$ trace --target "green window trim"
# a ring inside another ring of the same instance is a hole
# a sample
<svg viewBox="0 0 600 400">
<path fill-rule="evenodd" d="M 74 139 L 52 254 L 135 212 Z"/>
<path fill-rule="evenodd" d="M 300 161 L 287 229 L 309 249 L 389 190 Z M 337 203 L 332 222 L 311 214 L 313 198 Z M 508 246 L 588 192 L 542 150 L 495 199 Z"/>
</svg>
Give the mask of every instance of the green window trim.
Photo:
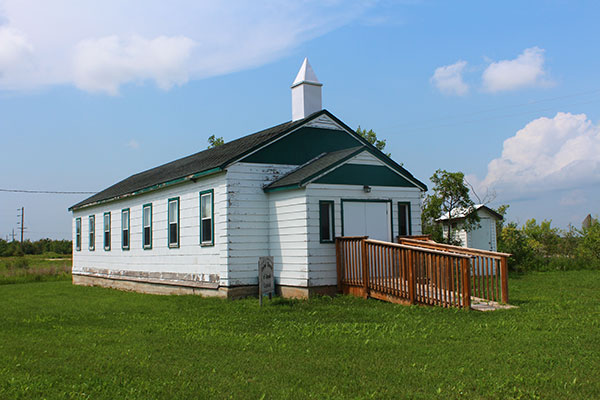
<svg viewBox="0 0 600 400">
<path fill-rule="evenodd" d="M 90 251 L 94 251 L 95 249 L 95 215 L 91 215 L 88 217 L 89 225 L 89 243 L 88 247 Z"/>
<path fill-rule="evenodd" d="M 121 210 L 121 238 L 122 250 L 130 250 L 130 231 L 131 233 L 130 226 L 130 209 L 126 208 Z M 127 229 L 124 229 L 125 221 L 127 222 Z M 126 215 L 126 220 L 125 218 Z"/>
<path fill-rule="evenodd" d="M 175 197 L 173 198 L 169 198 L 167 204 L 167 214 L 168 236 L 167 234 L 168 242 L 168 248 L 180 248 L 180 197 Z M 175 201 L 177 205 L 177 222 L 171 223 L 169 213 L 170 209 L 170 204 Z M 176 241 L 172 241 L 172 232 L 171 225 L 176 225 L 175 233 L 176 237 Z"/>
<path fill-rule="evenodd" d="M 199 227 L 200 245 L 204 247 L 214 246 L 214 238 L 215 234 L 214 225 L 214 188 L 209 190 L 201 191 L 199 194 Z M 210 227 L 211 234 L 210 240 L 204 240 L 203 233 L 203 220 L 207 220 L 208 218 L 202 216 L 202 196 L 210 195 L 211 202 L 211 206 Z"/>
<path fill-rule="evenodd" d="M 81 229 L 82 228 L 81 223 L 81 218 L 76 218 L 75 223 L 75 250 L 77 251 L 81 251 L 81 238 L 82 234 Z"/>
<path fill-rule="evenodd" d="M 334 243 L 335 239 L 335 214 L 334 201 L 326 200 L 320 200 L 319 203 L 319 239 L 320 243 Z M 328 229 L 330 237 L 330 239 L 324 238 L 322 227 L 324 215 L 322 213 L 322 206 L 329 206 L 329 213 L 327 222 L 330 228 Z"/>
<path fill-rule="evenodd" d="M 111 249 L 111 212 L 105 212 L 103 215 L 103 226 L 104 250 L 106 251 L 110 251 Z"/>
<path fill-rule="evenodd" d="M 412 235 L 412 230 L 411 207 L 411 202 L 407 202 L 401 201 L 403 202 L 398 202 L 398 236 L 402 236 L 401 230 L 402 228 L 402 206 L 406 206 L 406 213 L 405 215 L 406 219 L 407 231 L 407 235 L 410 236 Z"/>
<path fill-rule="evenodd" d="M 153 232 L 152 231 L 153 220 L 152 211 L 152 203 L 147 203 L 142 206 L 142 248 L 146 250 L 152 249 Z M 145 224 L 145 213 L 144 215 L 146 209 L 149 209 L 149 224 L 147 227 Z M 148 244 L 146 244 L 146 228 L 149 228 L 148 233 Z"/>
</svg>

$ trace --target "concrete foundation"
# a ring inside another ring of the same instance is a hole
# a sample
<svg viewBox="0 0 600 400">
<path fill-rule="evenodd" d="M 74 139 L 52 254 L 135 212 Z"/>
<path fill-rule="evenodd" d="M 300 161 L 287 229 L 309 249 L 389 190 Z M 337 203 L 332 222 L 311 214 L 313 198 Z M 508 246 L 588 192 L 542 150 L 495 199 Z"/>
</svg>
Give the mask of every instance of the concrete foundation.
<svg viewBox="0 0 600 400">
<path fill-rule="evenodd" d="M 145 282 L 138 279 L 132 280 L 126 278 L 102 277 L 77 274 L 73 274 L 72 278 L 73 284 L 84 286 L 95 286 L 104 287 L 127 291 L 133 291 L 143 293 L 163 295 L 198 295 L 206 297 L 216 297 L 232 299 L 238 299 L 248 297 L 254 297 L 258 296 L 258 285 L 252 285 L 229 287 L 205 287 L 189 286 L 178 282 L 173 284 L 165 282 L 161 283 L 157 282 Z M 306 299 L 320 295 L 327 295 L 334 296 L 337 292 L 337 286 L 301 287 L 297 287 L 276 285 L 276 294 L 285 298 L 291 298 Z"/>
</svg>

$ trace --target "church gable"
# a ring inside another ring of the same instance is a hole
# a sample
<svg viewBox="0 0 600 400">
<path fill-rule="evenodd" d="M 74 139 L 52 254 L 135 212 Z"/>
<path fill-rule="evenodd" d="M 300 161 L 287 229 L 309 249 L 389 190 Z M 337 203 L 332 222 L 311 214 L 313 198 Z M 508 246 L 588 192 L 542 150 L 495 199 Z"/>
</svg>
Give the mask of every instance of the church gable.
<svg viewBox="0 0 600 400">
<path fill-rule="evenodd" d="M 346 131 L 320 127 L 308 126 L 305 125 L 293 132 L 240 160 L 244 162 L 255 163 L 301 165 L 324 153 L 332 152 L 361 145 L 360 141 Z"/>
</svg>

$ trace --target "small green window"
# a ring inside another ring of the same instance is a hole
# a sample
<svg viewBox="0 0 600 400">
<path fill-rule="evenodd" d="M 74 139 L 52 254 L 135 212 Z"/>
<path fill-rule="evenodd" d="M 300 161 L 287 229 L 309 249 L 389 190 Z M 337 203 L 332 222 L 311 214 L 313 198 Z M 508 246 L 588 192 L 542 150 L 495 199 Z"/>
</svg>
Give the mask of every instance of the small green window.
<svg viewBox="0 0 600 400">
<path fill-rule="evenodd" d="M 211 190 L 200 192 L 200 241 L 202 246 L 210 246 L 214 244 L 214 191 Z"/>
<path fill-rule="evenodd" d="M 122 250 L 129 250 L 130 246 L 130 209 L 122 209 L 121 227 L 122 235 L 121 234 L 122 240 Z"/>
<path fill-rule="evenodd" d="M 398 232 L 399 236 L 407 236 L 412 235 L 411 218 L 411 211 L 410 202 L 399 202 L 398 205 L 399 227 L 399 231 Z"/>
<path fill-rule="evenodd" d="M 334 201 L 319 201 L 319 221 L 320 243 L 330 243 L 334 241 Z"/>
<path fill-rule="evenodd" d="M 89 250 L 94 252 L 95 248 L 95 217 L 96 216 L 93 215 L 89 216 Z"/>
<path fill-rule="evenodd" d="M 143 249 L 152 249 L 152 204 L 147 204 L 143 206 L 143 214 L 142 218 L 143 222 Z"/>
<path fill-rule="evenodd" d="M 81 249 L 81 218 L 77 218 L 75 221 L 75 245 L 76 251 L 80 251 Z"/>
<path fill-rule="evenodd" d="M 179 247 L 179 198 L 168 199 L 168 246 L 171 248 L 175 248 Z"/>
<path fill-rule="evenodd" d="M 104 249 L 108 252 L 111 248 L 111 214 L 110 212 L 106 212 L 105 214 L 104 212 L 104 227 L 103 231 L 104 235 Z"/>
</svg>

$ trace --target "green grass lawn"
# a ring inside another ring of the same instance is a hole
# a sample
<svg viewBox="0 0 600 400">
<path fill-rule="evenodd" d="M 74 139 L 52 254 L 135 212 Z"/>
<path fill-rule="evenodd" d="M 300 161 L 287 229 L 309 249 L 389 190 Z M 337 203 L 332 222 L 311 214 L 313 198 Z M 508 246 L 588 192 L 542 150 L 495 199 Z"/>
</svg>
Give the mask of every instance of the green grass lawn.
<svg viewBox="0 0 600 400">
<path fill-rule="evenodd" d="M 71 280 L 71 272 L 72 262 L 71 255 L 61 255 L 54 253 L 47 253 L 36 255 L 26 255 L 18 257 L 0 257 L 0 285 L 5 284 L 46 281 L 67 280 Z"/>
<path fill-rule="evenodd" d="M 257 299 L 230 301 L 189 296 L 154 296 L 97 288 L 71 286 L 69 282 L 47 282 L 0 286 L 0 399 L 66 398 L 85 399 L 298 398 L 335 398 L 596 399 L 600 398 L 600 271 L 594 271 L 530 273 L 510 280 L 511 302 L 520 308 L 487 313 L 417 306 L 409 307 L 343 296 L 305 301 L 275 300 L 259 309 Z"/>
</svg>

